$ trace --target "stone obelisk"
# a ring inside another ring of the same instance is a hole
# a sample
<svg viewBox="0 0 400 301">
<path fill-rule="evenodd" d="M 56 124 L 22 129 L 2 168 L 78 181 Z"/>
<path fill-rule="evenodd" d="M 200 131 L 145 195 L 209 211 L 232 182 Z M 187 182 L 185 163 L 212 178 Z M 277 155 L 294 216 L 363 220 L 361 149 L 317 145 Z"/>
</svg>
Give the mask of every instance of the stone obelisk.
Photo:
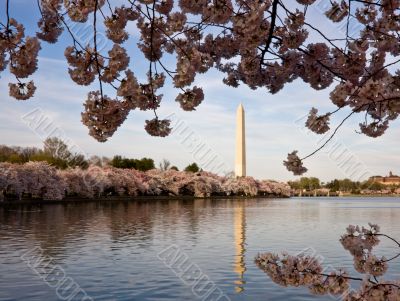
<svg viewBox="0 0 400 301">
<path fill-rule="evenodd" d="M 245 113 L 242 104 L 240 104 L 237 109 L 236 122 L 236 148 L 235 171 L 235 177 L 246 177 L 246 157 L 245 134 Z"/>
</svg>

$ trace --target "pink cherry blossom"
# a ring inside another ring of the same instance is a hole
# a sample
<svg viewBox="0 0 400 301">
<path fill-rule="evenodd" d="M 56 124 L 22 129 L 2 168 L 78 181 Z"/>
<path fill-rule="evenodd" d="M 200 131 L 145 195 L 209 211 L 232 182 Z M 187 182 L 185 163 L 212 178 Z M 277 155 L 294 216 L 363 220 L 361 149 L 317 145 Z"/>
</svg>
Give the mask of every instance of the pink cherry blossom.
<svg viewBox="0 0 400 301">
<path fill-rule="evenodd" d="M 302 160 L 298 157 L 297 152 L 298 151 L 293 151 L 293 152 L 288 154 L 287 161 L 284 161 L 284 164 L 289 171 L 293 172 L 294 175 L 301 175 L 307 171 L 307 168 L 304 167 L 303 164 Z"/>
</svg>

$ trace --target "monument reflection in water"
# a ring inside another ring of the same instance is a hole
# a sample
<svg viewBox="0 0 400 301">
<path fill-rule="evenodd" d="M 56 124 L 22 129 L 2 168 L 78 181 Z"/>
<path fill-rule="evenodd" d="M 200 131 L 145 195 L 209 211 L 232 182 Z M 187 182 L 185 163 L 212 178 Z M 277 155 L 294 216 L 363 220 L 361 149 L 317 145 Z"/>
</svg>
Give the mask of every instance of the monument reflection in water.
<svg viewBox="0 0 400 301">
<path fill-rule="evenodd" d="M 245 229 L 246 225 L 245 212 L 245 206 L 244 201 L 239 201 L 234 209 L 234 234 L 235 248 L 234 271 L 238 275 L 238 279 L 235 282 L 235 292 L 240 293 L 244 291 L 244 274 L 246 270 L 245 261 Z M 246 153 L 245 130 L 245 112 L 242 104 L 240 104 L 237 109 L 236 116 L 236 147 L 235 170 L 235 177 L 246 177 Z"/>
<path fill-rule="evenodd" d="M 245 280 L 244 279 L 244 274 L 246 270 L 245 259 L 245 233 L 246 227 L 245 206 L 243 202 L 240 202 L 234 210 L 234 227 L 235 247 L 235 251 L 234 272 L 238 275 L 238 279 L 235 282 L 235 289 L 236 293 L 241 293 L 244 289 Z"/>
</svg>

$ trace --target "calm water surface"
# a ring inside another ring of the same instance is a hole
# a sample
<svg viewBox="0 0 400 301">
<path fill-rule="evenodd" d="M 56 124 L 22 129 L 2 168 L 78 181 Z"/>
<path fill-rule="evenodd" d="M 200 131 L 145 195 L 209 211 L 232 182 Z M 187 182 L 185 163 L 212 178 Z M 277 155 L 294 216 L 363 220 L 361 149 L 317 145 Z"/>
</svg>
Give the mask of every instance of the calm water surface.
<svg viewBox="0 0 400 301">
<path fill-rule="evenodd" d="M 254 258 L 259 252 L 274 251 L 299 252 L 307 248 L 314 248 L 325 264 L 337 267 L 346 267 L 353 275 L 357 275 L 352 268 L 352 259 L 337 241 L 348 224 L 378 223 L 385 233 L 400 238 L 400 198 L 295 198 L 293 199 L 211 200 L 179 201 L 175 200 L 168 201 L 68 204 L 29 206 L 14 209 L 0 208 L 0 300 L 59 300 L 56 287 L 48 286 L 39 276 L 30 268 L 21 256 L 30 250 L 32 258 L 43 257 L 52 259 L 43 271 L 49 271 L 51 267 L 61 269 L 94 300 L 202 300 L 195 295 L 208 290 L 194 287 L 188 278 L 189 286 L 159 259 L 163 250 L 178 250 L 179 254 L 188 258 L 185 263 L 199 268 L 195 277 L 203 276 L 204 285 L 213 285 L 224 293 L 229 300 L 334 300 L 328 297 L 311 297 L 306 289 L 288 289 L 277 286 L 253 263 Z M 378 254 L 389 256 L 395 251 L 393 244 L 383 243 L 378 250 Z M 389 270 L 388 276 L 400 278 L 400 261 L 396 260 Z M 166 259 L 164 252 L 160 259 Z"/>
</svg>

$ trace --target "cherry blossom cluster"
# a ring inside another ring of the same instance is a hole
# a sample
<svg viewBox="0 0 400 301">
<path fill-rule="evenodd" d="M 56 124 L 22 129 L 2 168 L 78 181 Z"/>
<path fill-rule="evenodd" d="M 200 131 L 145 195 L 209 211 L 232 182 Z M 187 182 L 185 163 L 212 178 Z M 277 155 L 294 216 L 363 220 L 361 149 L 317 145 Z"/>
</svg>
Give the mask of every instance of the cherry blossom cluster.
<svg viewBox="0 0 400 301">
<path fill-rule="evenodd" d="M 355 269 L 360 273 L 367 274 L 373 276 L 381 276 L 386 273 L 388 266 L 386 257 L 377 258 L 372 252 L 373 247 L 377 246 L 380 242 L 377 234 L 379 234 L 379 226 L 370 224 L 370 229 L 352 225 L 347 228 L 347 234 L 343 235 L 340 240 L 344 248 L 350 252 L 353 257 Z"/>
<path fill-rule="evenodd" d="M 120 102 L 120 101 L 111 99 L 106 96 L 101 97 L 99 90 L 94 92 L 90 92 L 85 104 L 85 112 L 82 113 L 82 121 L 89 129 L 90 135 L 99 141 L 103 142 L 113 135 L 113 134 L 128 116 L 129 112 L 129 104 L 126 102 Z"/>
<path fill-rule="evenodd" d="M 127 40 L 129 36 L 125 29 L 128 21 L 134 21 L 140 16 L 137 12 L 123 6 L 121 7 L 116 7 L 111 16 L 107 16 L 104 21 L 104 25 L 107 27 L 106 33 L 107 37 L 112 41 L 119 44 Z"/>
<path fill-rule="evenodd" d="M 400 243 L 395 239 L 385 234 L 381 233 L 378 225 L 370 224 L 368 228 L 350 225 L 347 230 L 340 240 L 344 248 L 350 252 L 354 259 L 354 267 L 357 272 L 366 275 L 362 278 L 352 277 L 345 271 L 340 270 L 327 273 L 320 260 L 320 258 L 306 255 L 302 253 L 296 256 L 289 255 L 285 253 L 280 256 L 272 253 L 259 254 L 255 259 L 256 265 L 261 269 L 276 283 L 283 286 L 307 286 L 313 294 L 320 295 L 328 294 L 333 295 L 340 295 L 341 299 L 345 301 L 373 301 L 400 300 L 400 280 L 392 281 L 386 280 L 381 277 L 388 271 L 388 262 L 397 258 L 400 254 L 400 249 L 397 250 L 398 254 L 389 259 L 383 257 L 379 258 L 372 253 L 372 249 L 380 243 L 379 237 L 383 237 L 387 238 L 396 244 L 400 248 Z M 358 290 L 350 289 L 350 280 L 359 281 L 361 284 Z"/>
<path fill-rule="evenodd" d="M 288 154 L 287 161 L 284 161 L 284 164 L 289 171 L 293 172 L 294 175 L 300 175 L 306 172 L 307 170 L 307 168 L 303 166 L 303 164 L 302 160 L 298 157 L 297 152 L 299 151 L 293 151 L 293 152 Z"/>
<path fill-rule="evenodd" d="M 380 281 L 376 284 L 371 282 L 367 280 L 364 280 L 359 291 L 355 292 L 350 292 L 346 297 L 345 301 L 382 301 L 391 300 L 395 301 L 400 300 L 400 281 Z"/>
<path fill-rule="evenodd" d="M 83 50 L 78 50 L 74 47 L 71 46 L 66 48 L 64 54 L 70 67 L 68 70 L 70 76 L 73 81 L 79 85 L 88 85 L 93 82 L 98 71 L 97 70 L 96 61 L 94 55 L 94 50 L 88 47 Z M 98 57 L 99 64 L 103 64 L 104 60 Z"/>
<path fill-rule="evenodd" d="M 342 294 L 348 290 L 349 286 L 349 280 L 345 272 L 332 272 L 328 274 L 324 274 L 322 265 L 316 258 L 304 255 L 294 256 L 286 254 L 280 256 L 270 253 L 266 253 L 264 254 L 259 254 L 255 260 L 256 265 L 260 268 L 276 283 L 283 286 L 307 286 L 310 290 L 312 292 L 319 295 L 326 294 Z"/>
<path fill-rule="evenodd" d="M 90 13 L 94 12 L 99 8 L 104 5 L 105 1 L 106 0 L 64 0 L 64 5 L 70 18 L 74 21 L 77 22 L 85 22 L 88 20 L 89 16 Z M 58 0 L 50 0 L 53 2 L 61 2 Z M 47 2 L 47 0 L 42 0 L 42 2 Z"/>
<path fill-rule="evenodd" d="M 59 200 L 65 197 L 64 189 L 65 191 L 65 184 L 63 180 L 58 174 L 56 168 L 50 166 L 49 164 L 41 162 L 29 162 L 22 165 L 18 164 L 2 163 L 0 165 L 0 192 L 8 191 L 17 196 L 22 196 L 23 193 L 29 194 L 33 198 L 48 200 Z"/>
<path fill-rule="evenodd" d="M 9 72 L 15 76 L 17 83 L 9 83 L 9 94 L 18 100 L 25 100 L 33 96 L 36 89 L 33 81 L 25 82 L 21 82 L 21 79 L 27 78 L 37 70 L 38 54 L 41 47 L 37 37 L 25 37 L 25 29 L 23 25 L 18 23 L 15 19 L 11 18 L 7 20 L 7 25 L 2 28 L 0 27 L 0 72 L 4 70 L 9 66 Z"/>
<path fill-rule="evenodd" d="M 146 195 L 150 196 L 163 195 L 179 196 L 186 195 L 195 197 L 228 196 L 236 195 L 245 196 L 264 196 L 286 197 L 290 196 L 290 188 L 287 184 L 264 180 L 259 181 L 250 177 L 240 178 L 230 178 L 203 171 L 196 173 L 172 170 L 163 171 L 156 169 L 143 172 L 132 169 L 120 169 L 108 166 L 102 167 L 91 165 L 87 169 L 71 168 L 64 170 L 57 170 L 46 163 L 40 162 L 31 162 L 24 164 L 0 163 L 0 195 L 6 194 L 10 196 L 39 198 L 57 200 L 63 199 L 68 196 L 72 197 L 95 198 L 111 195 L 120 196 L 131 196 Z"/>
<path fill-rule="evenodd" d="M 226 193 L 228 195 L 251 195 L 253 196 L 258 194 L 259 186 L 255 179 L 251 177 L 243 177 L 239 178 L 228 178 L 222 185 L 223 189 Z"/>
<path fill-rule="evenodd" d="M 145 121 L 145 130 L 152 136 L 166 137 L 170 134 L 171 130 L 170 124 L 170 120 L 161 120 L 157 117 L 153 119 Z"/>
<path fill-rule="evenodd" d="M 319 116 L 317 115 L 318 111 L 316 108 L 312 108 L 309 114 L 308 118 L 306 122 L 306 126 L 315 133 L 320 134 L 326 133 L 330 129 L 329 124 L 329 113 L 325 115 Z"/>
<path fill-rule="evenodd" d="M 63 32 L 73 40 L 65 51 L 70 77 L 76 84 L 86 86 L 97 81 L 99 101 L 104 109 L 112 104 L 117 117 L 103 113 L 104 124 L 110 124 L 112 129 L 105 135 L 93 135 L 92 125 L 84 118 L 84 124 L 89 126 L 89 133 L 101 142 L 106 141 L 124 121 L 123 115 L 130 110 L 142 110 L 153 111 L 155 117 L 146 121 L 145 128 L 150 135 L 166 137 L 171 131 L 169 121 L 158 119 L 156 111 L 161 104 L 163 97 L 157 90 L 163 87 L 166 78 L 178 90 L 176 100 L 183 110 L 194 110 L 205 98 L 202 88 L 194 85 L 197 75 L 214 67 L 225 75 L 222 83 L 234 87 L 244 84 L 253 89 L 265 88 L 272 93 L 277 93 L 289 83 L 301 79 L 314 90 L 330 89 L 330 100 L 338 109 L 319 115 L 316 108 L 312 108 L 305 125 L 317 134 L 326 134 L 330 129 L 330 119 L 336 111 L 349 109 L 349 116 L 361 115 L 360 132 L 371 137 L 381 137 L 400 113 L 400 72 L 398 68 L 400 49 L 399 35 L 400 2 L 392 0 L 376 1 L 346 0 L 327 1 L 328 6 L 322 14 L 335 29 L 324 32 L 319 24 L 312 24 L 308 15 L 314 5 L 319 11 L 321 7 L 316 0 L 298 0 L 294 1 L 272 0 L 251 1 L 235 0 L 122 0 L 38 0 L 38 7 L 41 14 L 36 37 L 25 37 L 23 25 L 10 16 L 11 0 L 5 0 L 6 20 L 0 20 L 0 72 L 8 67 L 17 80 L 9 85 L 10 95 L 22 101 L 34 95 L 36 88 L 32 81 L 20 82 L 36 71 L 40 42 L 55 43 Z M 147 80 L 141 82 L 135 77 L 137 56 L 130 40 L 132 31 L 139 35 L 136 49 L 148 63 Z M 75 24 L 88 24 L 93 30 L 93 39 L 82 45 L 71 28 Z M 307 171 L 293 152 L 285 165 L 297 175 Z M 104 33 L 111 45 L 100 49 L 98 38 L 100 33 Z M 102 92 L 105 85 L 115 89 L 115 96 L 106 97 Z M 124 106 L 124 114 L 116 107 Z M 91 91 L 88 99 L 97 92 Z"/>
<path fill-rule="evenodd" d="M 190 111 L 195 110 L 196 107 L 202 102 L 204 98 L 204 94 L 202 89 L 195 86 L 194 87 L 193 89 L 188 89 L 183 93 L 181 93 L 177 96 L 176 101 L 180 103 L 181 108 L 186 111 Z"/>
<path fill-rule="evenodd" d="M 38 24 L 39 31 L 37 33 L 37 37 L 41 40 L 45 41 L 49 43 L 56 43 L 59 37 L 62 33 L 64 29 L 62 25 L 62 21 L 58 14 L 61 8 L 62 1 L 58 0 L 42 0 L 40 10 L 42 17 L 39 21 Z"/>
</svg>

